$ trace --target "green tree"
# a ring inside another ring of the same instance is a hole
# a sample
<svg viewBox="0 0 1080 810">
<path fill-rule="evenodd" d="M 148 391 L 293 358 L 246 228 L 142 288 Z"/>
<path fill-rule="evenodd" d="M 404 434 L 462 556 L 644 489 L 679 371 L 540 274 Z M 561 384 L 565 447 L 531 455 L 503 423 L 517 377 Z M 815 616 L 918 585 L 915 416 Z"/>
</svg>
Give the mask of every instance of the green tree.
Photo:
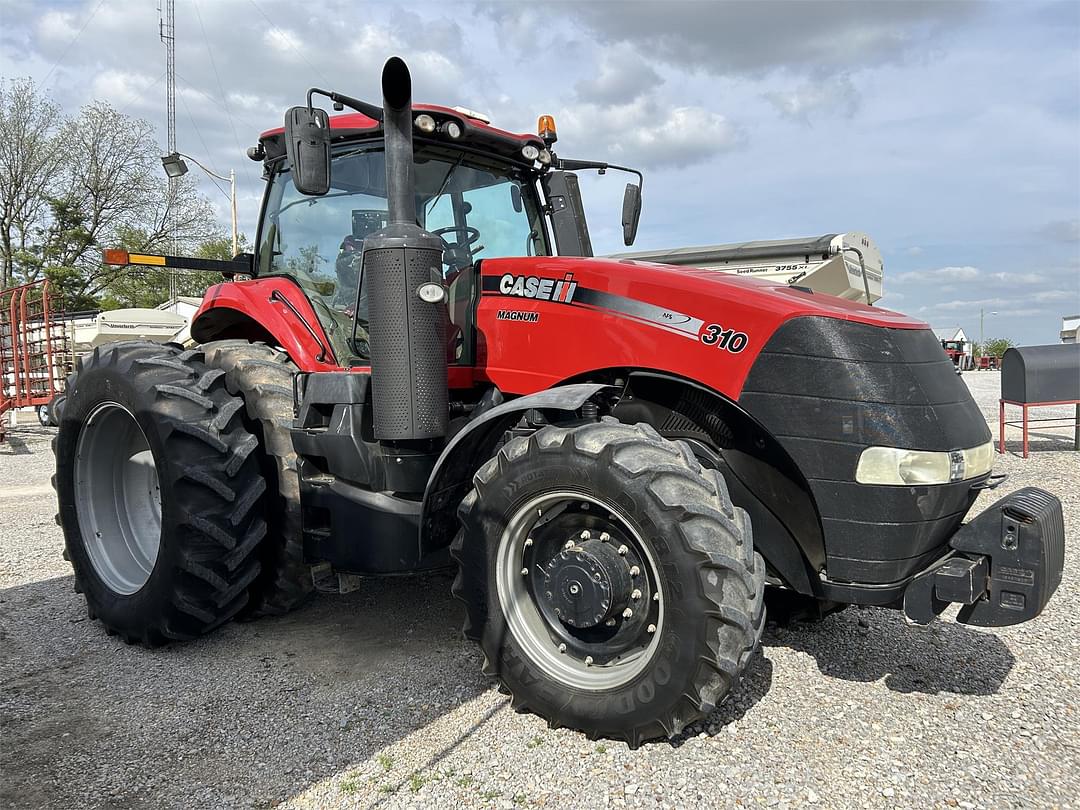
<svg viewBox="0 0 1080 810">
<path fill-rule="evenodd" d="M 1011 339 L 1005 338 L 993 338 L 986 340 L 980 348 L 984 351 L 986 356 L 1001 357 L 1007 349 L 1016 345 Z"/>
<path fill-rule="evenodd" d="M 159 163 L 160 150 L 149 122 L 121 114 L 103 101 L 90 102 L 70 120 L 27 79 L 0 84 L 0 288 L 48 276 L 62 296 L 65 310 L 72 311 L 96 307 L 99 302 L 109 306 L 158 304 L 167 299 L 171 286 L 167 273 L 103 265 L 100 251 L 108 246 L 149 253 L 189 254 L 211 241 L 216 245 L 222 235 L 208 200 L 200 195 L 191 176 L 169 183 Z M 177 277 L 178 293 L 202 294 L 207 279 Z"/>
</svg>

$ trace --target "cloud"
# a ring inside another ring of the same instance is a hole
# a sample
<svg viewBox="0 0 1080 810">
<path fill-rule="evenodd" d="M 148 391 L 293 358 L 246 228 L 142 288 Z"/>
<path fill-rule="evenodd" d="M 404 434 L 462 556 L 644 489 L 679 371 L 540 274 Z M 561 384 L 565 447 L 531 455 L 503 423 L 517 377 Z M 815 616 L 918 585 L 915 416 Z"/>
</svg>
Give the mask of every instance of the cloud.
<svg viewBox="0 0 1080 810">
<path fill-rule="evenodd" d="M 779 68 L 809 68 L 822 75 L 900 60 L 912 51 L 926 50 L 932 37 L 966 19 L 978 8 L 973 3 L 948 0 L 881 0 L 871 3 L 807 2 L 792 0 L 777 2 L 700 3 L 689 0 L 671 0 L 657 3 L 633 2 L 613 6 L 607 3 L 579 3 L 572 6 L 551 5 L 575 17 L 602 42 L 627 43 L 670 64 L 717 74 L 758 74 Z"/>
<path fill-rule="evenodd" d="M 764 94 L 765 98 L 776 107 L 780 114 L 787 118 L 807 124 L 818 115 L 832 115 L 848 118 L 852 117 L 860 105 L 859 95 L 849 76 L 843 75 L 834 78 L 817 80 L 809 82 L 789 91 L 774 91 Z"/>
<path fill-rule="evenodd" d="M 296 33 L 279 27 L 274 27 L 265 31 L 263 35 L 263 42 L 274 50 L 291 61 L 298 59 L 301 42 Z"/>
<path fill-rule="evenodd" d="M 988 315 L 991 309 L 1001 310 L 997 314 L 1012 315 L 1026 304 L 1051 304 L 1070 299 L 1076 302 L 1077 296 L 1076 291 L 1054 289 L 1006 297 L 996 297 L 968 300 L 955 300 L 930 304 L 924 308 L 931 311 L 950 312 L 960 311 L 977 312 L 981 309 L 986 310 Z M 1034 309 L 1043 314 L 1052 314 L 1048 308 Z"/>
<path fill-rule="evenodd" d="M 989 275 L 988 278 L 999 282 L 1025 284 L 1038 284 L 1047 281 L 1048 277 L 1045 274 L 1035 273 L 997 272 Z"/>
<path fill-rule="evenodd" d="M 619 45 L 603 51 L 596 74 L 577 83 L 575 87 L 578 96 L 582 101 L 603 104 L 615 104 L 631 102 L 662 84 L 663 80 L 636 50 L 624 45 Z"/>
<path fill-rule="evenodd" d="M 1080 219 L 1072 219 L 1052 222 L 1047 224 L 1040 230 L 1040 234 L 1055 241 L 1068 242 L 1076 242 L 1080 241 Z"/>
<path fill-rule="evenodd" d="M 697 106 L 687 106 L 665 109 L 655 97 L 641 97 L 629 104 L 615 105 L 581 104 L 568 109 L 560 115 L 560 132 L 576 145 L 575 149 L 586 150 L 585 143 L 595 140 L 603 142 L 608 161 L 638 168 L 679 168 L 702 162 L 718 154 L 738 148 L 745 140 L 744 132 L 724 116 Z"/>
<path fill-rule="evenodd" d="M 936 281 L 940 282 L 951 281 L 967 281 L 978 277 L 981 273 L 977 268 L 970 266 L 949 266 L 940 268 L 903 273 L 896 276 L 896 281 L 900 282 L 923 281 Z"/>
</svg>

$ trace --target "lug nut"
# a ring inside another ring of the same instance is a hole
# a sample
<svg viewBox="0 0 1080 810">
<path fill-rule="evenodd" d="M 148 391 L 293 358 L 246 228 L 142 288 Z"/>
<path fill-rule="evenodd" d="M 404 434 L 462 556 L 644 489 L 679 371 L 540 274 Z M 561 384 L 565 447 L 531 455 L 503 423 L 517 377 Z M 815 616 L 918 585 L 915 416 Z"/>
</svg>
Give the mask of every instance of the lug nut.
<svg viewBox="0 0 1080 810">
<path fill-rule="evenodd" d="M 655 624 L 650 624 L 647 628 L 647 632 L 651 634 L 655 633 L 656 629 L 656 628 Z"/>
<path fill-rule="evenodd" d="M 637 577 L 640 573 L 640 568 L 635 565 L 630 567 L 629 572 L 632 577 Z"/>
<path fill-rule="evenodd" d="M 522 568 L 521 571 L 521 575 L 524 576 L 528 575 L 528 568 Z"/>
<path fill-rule="evenodd" d="M 531 547 L 533 544 L 534 540 L 530 537 L 525 540 L 524 545 L 526 547 Z"/>
<path fill-rule="evenodd" d="M 560 653 L 565 653 L 567 648 L 565 643 L 561 643 L 558 648 L 558 649 Z"/>
<path fill-rule="evenodd" d="M 653 594 L 653 601 L 655 602 L 659 602 L 660 600 L 660 596 L 659 592 Z"/>
<path fill-rule="evenodd" d="M 588 540 L 592 537 L 588 530 L 584 530 L 579 535 L 580 539 L 584 540 Z"/>
<path fill-rule="evenodd" d="M 631 608 L 626 608 L 622 613 L 623 618 L 629 619 L 633 616 L 633 612 Z"/>
<path fill-rule="evenodd" d="M 641 598 L 641 591 L 638 589 L 634 589 L 631 594 L 632 599 L 636 600 Z"/>
<path fill-rule="evenodd" d="M 564 544 L 564 549 L 570 550 L 569 549 L 573 548 L 574 544 L 573 541 L 567 541 L 565 545 Z"/>
<path fill-rule="evenodd" d="M 610 618 L 612 619 L 608 619 L 605 623 L 605 626 L 612 627 L 610 626 L 615 626 L 616 622 L 614 618 Z"/>
<path fill-rule="evenodd" d="M 594 660 L 592 656 L 585 656 L 587 657 L 583 660 L 586 666 L 590 666 L 592 665 Z"/>
<path fill-rule="evenodd" d="M 608 542 L 610 539 L 610 534 L 606 532 L 602 532 L 599 539 L 603 542 Z"/>
<path fill-rule="evenodd" d="M 628 548 L 625 544 L 618 547 L 617 552 L 619 555 L 624 556 L 628 553 Z"/>
</svg>

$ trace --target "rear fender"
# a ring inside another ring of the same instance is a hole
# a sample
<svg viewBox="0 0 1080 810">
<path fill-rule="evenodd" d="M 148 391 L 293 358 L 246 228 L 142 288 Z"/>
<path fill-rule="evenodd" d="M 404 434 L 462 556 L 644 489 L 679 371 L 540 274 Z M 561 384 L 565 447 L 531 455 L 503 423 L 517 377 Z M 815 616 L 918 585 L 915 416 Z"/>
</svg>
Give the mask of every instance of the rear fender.
<svg viewBox="0 0 1080 810">
<path fill-rule="evenodd" d="M 284 277 L 266 277 L 247 281 L 218 284 L 207 290 L 202 305 L 192 320 L 190 329 L 193 339 L 201 343 L 213 340 L 237 338 L 262 341 L 282 348 L 302 372 L 331 371 L 339 368 L 324 330 L 309 300 L 298 284 Z"/>
<path fill-rule="evenodd" d="M 539 410 L 552 422 L 557 422 L 579 410 L 586 402 L 602 393 L 617 394 L 620 388 L 603 384 L 572 384 L 553 388 L 509 401 L 490 409 L 461 429 L 448 444 L 436 463 L 424 495 L 419 543 L 421 555 L 450 544 L 457 529 L 456 508 L 472 486 L 473 474 L 495 453 L 495 449 L 505 432 L 518 423 L 527 411 Z"/>
</svg>

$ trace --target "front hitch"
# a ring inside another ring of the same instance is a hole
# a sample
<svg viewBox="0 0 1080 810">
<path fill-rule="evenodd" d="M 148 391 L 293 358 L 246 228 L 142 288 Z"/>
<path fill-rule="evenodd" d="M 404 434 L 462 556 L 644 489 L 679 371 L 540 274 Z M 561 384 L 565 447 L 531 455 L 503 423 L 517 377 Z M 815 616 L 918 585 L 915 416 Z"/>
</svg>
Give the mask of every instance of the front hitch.
<svg viewBox="0 0 1080 810">
<path fill-rule="evenodd" d="M 963 604 L 956 619 L 962 623 L 980 626 L 1003 626 L 1021 623 L 1039 615 L 1060 583 L 1064 564 L 1064 527 L 1061 502 L 1045 490 L 1030 487 L 1019 490 L 995 503 L 974 520 L 962 526 L 949 542 L 951 551 L 913 579 L 904 592 L 904 610 L 908 619 L 925 625 L 952 603 Z"/>
</svg>

